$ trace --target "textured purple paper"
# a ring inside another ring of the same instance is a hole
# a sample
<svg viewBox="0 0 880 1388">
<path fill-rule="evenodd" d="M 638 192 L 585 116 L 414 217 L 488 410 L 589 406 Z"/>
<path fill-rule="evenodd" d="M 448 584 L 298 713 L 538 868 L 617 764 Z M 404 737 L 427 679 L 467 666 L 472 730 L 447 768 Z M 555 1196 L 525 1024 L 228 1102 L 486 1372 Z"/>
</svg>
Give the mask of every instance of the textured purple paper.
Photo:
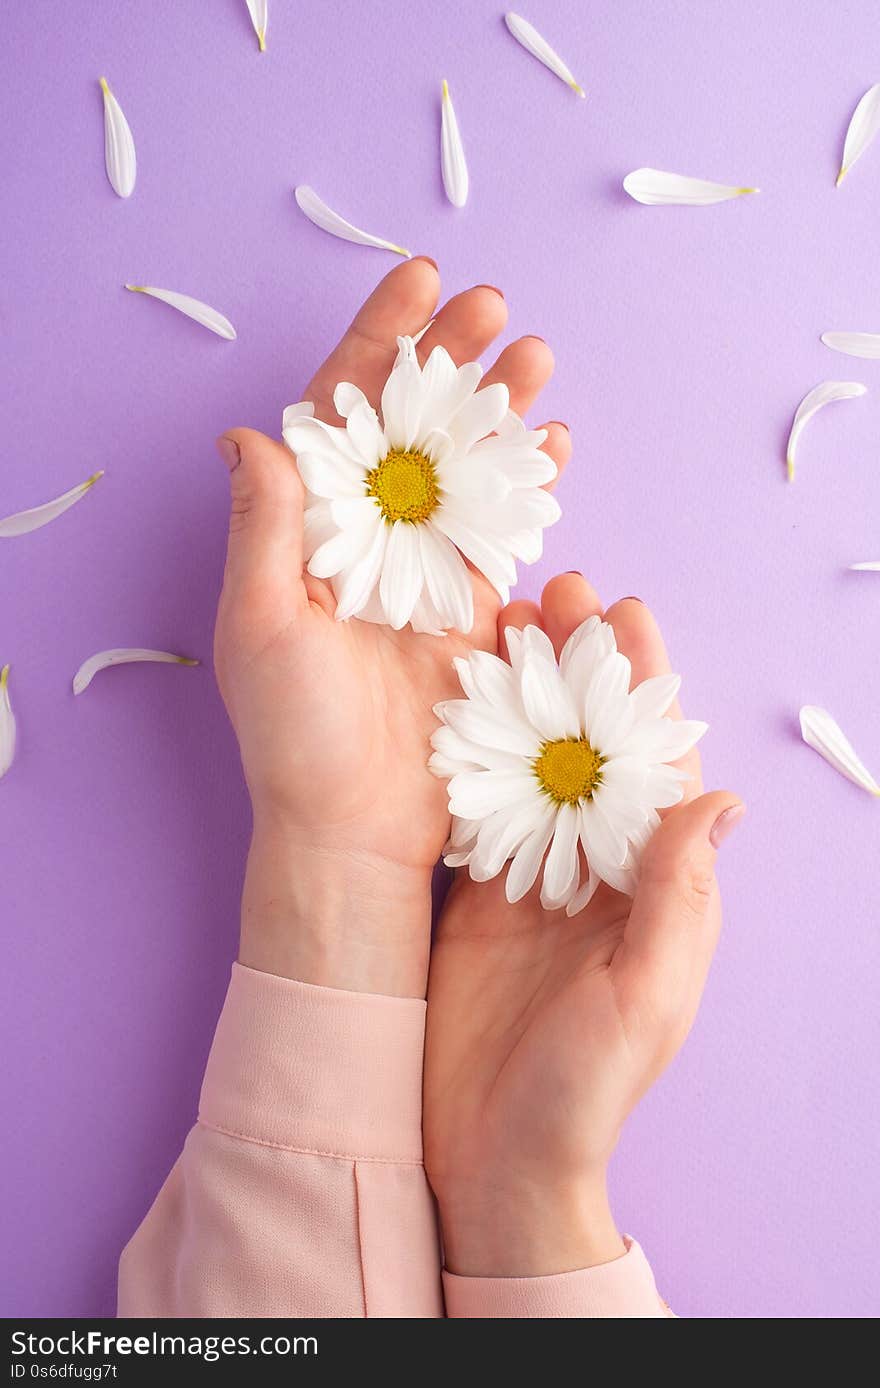
<svg viewBox="0 0 880 1388">
<path fill-rule="evenodd" d="M 879 804 L 839 778 L 797 739 L 796 712 L 804 701 L 827 705 L 877 772 L 880 575 L 846 573 L 849 561 L 880 558 L 880 365 L 831 354 L 818 340 L 823 329 L 879 330 L 880 142 L 835 191 L 842 137 L 855 102 L 880 73 L 873 0 L 741 0 L 737 5 L 531 0 L 525 13 L 559 49 L 589 93 L 582 103 L 513 42 L 494 3 L 271 1 L 267 54 L 259 55 L 244 0 L 198 5 L 38 1 L 10 8 L 3 21 L 0 372 L 4 393 L 0 515 L 49 499 L 103 466 L 108 475 L 75 511 L 36 535 L 0 543 L 0 664 L 10 660 L 21 753 L 0 790 L 0 894 L 3 928 L 3 1315 L 92 1316 L 113 1311 L 116 1256 L 154 1197 L 186 1134 L 234 949 L 248 818 L 237 754 L 210 671 L 212 618 L 223 564 L 227 482 L 212 439 L 236 422 L 278 432 L 281 414 L 394 256 L 328 239 L 297 212 L 291 189 L 307 181 L 354 222 L 439 259 L 448 293 L 486 280 L 506 290 L 512 335 L 537 331 L 556 349 L 559 369 L 535 417 L 569 421 L 577 458 L 559 493 L 566 513 L 520 591 L 533 595 L 555 570 L 584 569 L 608 601 L 633 591 L 653 603 L 685 680 L 687 708 L 712 724 L 704 745 L 707 782 L 740 790 L 750 815 L 721 854 L 727 925 L 701 1017 L 685 1053 L 629 1124 L 613 1172 L 616 1211 L 650 1254 L 664 1295 L 686 1317 L 868 1317 L 877 1313 Z M 621 193 L 621 177 L 642 164 L 763 188 L 760 196 L 707 209 L 640 208 Z M 100 74 L 106 74 L 135 132 L 140 174 L 130 202 L 114 197 L 104 172 Z M 84 656 L 109 645 L 158 645 L 201 657 L 199 670 L 138 666 L 106 673 L 76 702 L 69 681 Z M 785 484 L 784 443 L 797 401 L 822 378 L 864 380 L 869 396 L 825 411 L 804 434 L 797 484 Z M 440 79 L 448 77 L 471 166 L 471 202 L 458 213 L 442 197 L 438 149 Z M 124 281 L 155 284 L 203 297 L 235 322 L 239 341 L 228 345 L 159 304 L 123 292 Z"/>
</svg>

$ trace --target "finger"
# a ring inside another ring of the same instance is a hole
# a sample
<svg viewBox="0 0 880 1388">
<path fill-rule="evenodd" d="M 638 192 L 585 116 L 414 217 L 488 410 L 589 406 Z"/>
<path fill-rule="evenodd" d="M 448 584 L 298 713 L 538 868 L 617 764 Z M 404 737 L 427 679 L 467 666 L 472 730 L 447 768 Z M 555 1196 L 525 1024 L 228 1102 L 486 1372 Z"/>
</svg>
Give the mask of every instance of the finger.
<svg viewBox="0 0 880 1388">
<path fill-rule="evenodd" d="M 712 792 L 671 812 L 647 845 L 642 860 L 639 883 L 622 944 L 612 963 L 620 998 L 627 1005 L 635 1005 L 642 1020 L 657 1018 L 684 1025 L 678 1043 L 694 1017 L 720 929 L 721 914 L 714 869 L 717 847 L 743 815 L 745 806 L 728 791 Z"/>
<path fill-rule="evenodd" d="M 572 441 L 570 432 L 567 425 L 557 421 L 551 421 L 538 427 L 547 431 L 547 437 L 541 447 L 555 463 L 557 468 L 556 477 L 550 482 L 546 484 L 546 489 L 552 491 L 557 484 L 565 468 L 570 460 L 572 452 Z"/>
<path fill-rule="evenodd" d="M 637 598 L 629 597 L 614 603 L 605 614 L 605 620 L 612 625 L 619 650 L 630 660 L 632 668 L 631 688 L 647 679 L 671 672 L 669 658 L 658 626 L 648 607 Z M 676 764 L 692 778 L 684 784 L 684 800 L 694 800 L 702 791 L 700 756 L 695 748 Z M 677 700 L 669 710 L 669 716 L 679 720 L 683 715 Z"/>
<path fill-rule="evenodd" d="M 602 604 L 596 591 L 579 572 L 574 571 L 553 577 L 545 586 L 541 598 L 541 615 L 544 628 L 553 643 L 558 658 L 565 643 L 574 630 L 590 617 L 602 613 Z"/>
<path fill-rule="evenodd" d="M 542 626 L 541 610 L 532 600 L 518 599 L 511 602 L 504 607 L 498 617 L 498 647 L 500 655 L 505 659 L 509 659 L 509 653 L 507 647 L 505 633 L 507 628 L 512 627 L 520 631 L 528 625 Z"/>
<path fill-rule="evenodd" d="M 421 362 L 425 361 L 435 346 L 442 345 L 457 365 L 476 360 L 481 356 L 505 327 L 508 315 L 506 303 L 500 291 L 488 286 L 476 286 L 453 297 L 438 311 L 432 324 L 418 345 L 417 352 Z"/>
<path fill-rule="evenodd" d="M 218 439 L 218 450 L 229 468 L 231 503 L 227 557 L 224 585 L 248 586 L 295 599 L 305 600 L 301 579 L 304 489 L 292 455 L 284 445 L 252 429 L 232 429 Z"/>
<path fill-rule="evenodd" d="M 433 314 L 439 297 L 440 281 L 436 263 L 425 257 L 417 257 L 396 267 L 383 279 L 358 312 L 343 338 L 314 376 L 306 390 L 304 398 L 314 401 L 317 415 L 331 423 L 339 420 L 333 405 L 333 391 L 341 380 L 357 385 L 373 403 L 377 403 L 397 353 L 396 339 L 400 335 L 414 335 L 422 330 Z"/>
<path fill-rule="evenodd" d="M 520 415 L 525 413 L 552 376 L 554 367 L 554 359 L 550 348 L 540 337 L 526 336 L 517 340 L 504 349 L 483 379 L 482 386 L 501 382 L 507 385 L 510 393 L 510 408 Z"/>
</svg>

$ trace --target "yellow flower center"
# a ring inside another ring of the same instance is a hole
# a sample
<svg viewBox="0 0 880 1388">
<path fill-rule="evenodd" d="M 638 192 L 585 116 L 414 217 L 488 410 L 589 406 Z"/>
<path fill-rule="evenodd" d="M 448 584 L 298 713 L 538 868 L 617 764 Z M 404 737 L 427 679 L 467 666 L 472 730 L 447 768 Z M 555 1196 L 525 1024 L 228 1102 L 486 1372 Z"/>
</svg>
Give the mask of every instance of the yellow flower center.
<svg viewBox="0 0 880 1388">
<path fill-rule="evenodd" d="M 534 772 L 544 792 L 557 804 L 577 804 L 583 800 L 589 800 L 602 779 L 601 770 L 605 760 L 585 738 L 546 741 L 532 764 Z"/>
<path fill-rule="evenodd" d="M 439 503 L 439 485 L 433 463 L 427 456 L 417 451 L 403 451 L 392 448 L 366 476 L 367 495 L 373 497 L 387 523 L 403 520 L 412 523 L 424 523 Z"/>
</svg>

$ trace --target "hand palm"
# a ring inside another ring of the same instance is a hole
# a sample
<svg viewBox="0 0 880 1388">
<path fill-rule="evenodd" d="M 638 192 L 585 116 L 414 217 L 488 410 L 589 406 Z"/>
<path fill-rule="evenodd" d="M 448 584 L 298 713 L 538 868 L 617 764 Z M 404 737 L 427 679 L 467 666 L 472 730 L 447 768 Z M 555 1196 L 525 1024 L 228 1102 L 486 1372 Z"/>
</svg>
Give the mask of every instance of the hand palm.
<svg viewBox="0 0 880 1388">
<path fill-rule="evenodd" d="M 603 1171 L 627 1113 L 680 1046 L 696 1012 L 702 984 L 720 924 L 720 903 L 710 873 L 697 942 L 687 940 L 688 901 L 661 907 L 670 884 L 643 883 L 634 901 L 602 885 L 586 909 L 573 918 L 541 908 L 538 885 L 516 906 L 506 903 L 503 876 L 487 883 L 474 883 L 461 869 L 441 919 L 431 956 L 425 1094 L 426 1163 L 437 1195 L 475 1182 L 481 1172 L 507 1172 L 514 1184 L 565 1183 L 587 1170 Z M 533 604 L 514 603 L 500 616 L 499 627 L 543 624 L 558 650 L 578 623 L 602 609 L 597 596 L 579 576 L 560 576 L 545 588 L 540 612 Z M 634 684 L 670 669 L 662 640 L 648 609 L 632 598 L 616 604 L 603 615 L 614 627 L 618 646 L 631 660 Z M 682 763 L 691 776 L 685 799 L 693 803 L 700 790 L 700 761 L 695 751 Z M 688 820 L 684 806 L 671 812 L 668 830 Z M 726 797 L 707 797 L 709 808 Z"/>
<path fill-rule="evenodd" d="M 303 572 L 300 565 L 302 489 L 290 455 L 281 445 L 262 440 L 272 494 L 271 528 L 254 569 L 241 581 L 235 561 L 237 530 L 253 541 L 256 509 L 247 493 L 234 503 L 230 555 L 218 621 L 216 651 L 217 674 L 238 736 L 252 797 L 313 840 L 326 829 L 336 852 L 352 852 L 429 872 L 442 847 L 450 827 L 443 787 L 427 770 L 433 705 L 458 688 L 451 660 L 475 647 L 495 650 L 499 598 L 483 576 L 473 573 L 475 620 L 472 632 L 435 638 L 355 620 L 337 624 L 329 585 Z M 439 279 L 430 261 L 415 260 L 387 275 L 307 389 L 319 417 L 334 422 L 333 389 L 341 379 L 357 384 L 375 407 L 395 357 L 397 335 L 417 332 L 434 313 Z M 440 310 L 419 348 L 422 359 L 440 342 L 458 363 L 478 357 L 502 328 L 507 313 L 498 291 L 478 287 L 456 297 Z M 540 338 L 524 338 L 505 349 L 485 381 L 506 381 L 514 409 L 525 410 L 551 372 L 552 357 Z M 568 432 L 559 425 L 549 427 L 546 449 L 561 467 L 569 452 Z"/>
</svg>

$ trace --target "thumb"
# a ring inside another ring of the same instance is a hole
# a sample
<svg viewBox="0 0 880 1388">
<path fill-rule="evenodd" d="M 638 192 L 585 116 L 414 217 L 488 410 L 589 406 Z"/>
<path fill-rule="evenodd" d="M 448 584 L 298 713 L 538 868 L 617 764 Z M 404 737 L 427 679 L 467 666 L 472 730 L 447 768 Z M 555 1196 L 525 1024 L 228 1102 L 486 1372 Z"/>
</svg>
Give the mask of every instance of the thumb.
<svg viewBox="0 0 880 1388">
<path fill-rule="evenodd" d="M 665 818 L 644 851 L 638 887 L 615 968 L 622 981 L 646 990 L 652 1013 L 695 1012 L 717 940 L 721 921 L 720 902 L 714 871 L 717 848 L 746 811 L 742 802 L 729 791 L 710 792 L 675 809 Z"/>
<path fill-rule="evenodd" d="M 283 583 L 295 591 L 301 584 L 303 537 L 303 487 L 293 456 L 284 445 L 254 430 L 241 428 L 229 430 L 217 440 L 218 452 L 230 471 L 231 506 L 225 583 L 231 583 L 234 587 Z"/>
</svg>

